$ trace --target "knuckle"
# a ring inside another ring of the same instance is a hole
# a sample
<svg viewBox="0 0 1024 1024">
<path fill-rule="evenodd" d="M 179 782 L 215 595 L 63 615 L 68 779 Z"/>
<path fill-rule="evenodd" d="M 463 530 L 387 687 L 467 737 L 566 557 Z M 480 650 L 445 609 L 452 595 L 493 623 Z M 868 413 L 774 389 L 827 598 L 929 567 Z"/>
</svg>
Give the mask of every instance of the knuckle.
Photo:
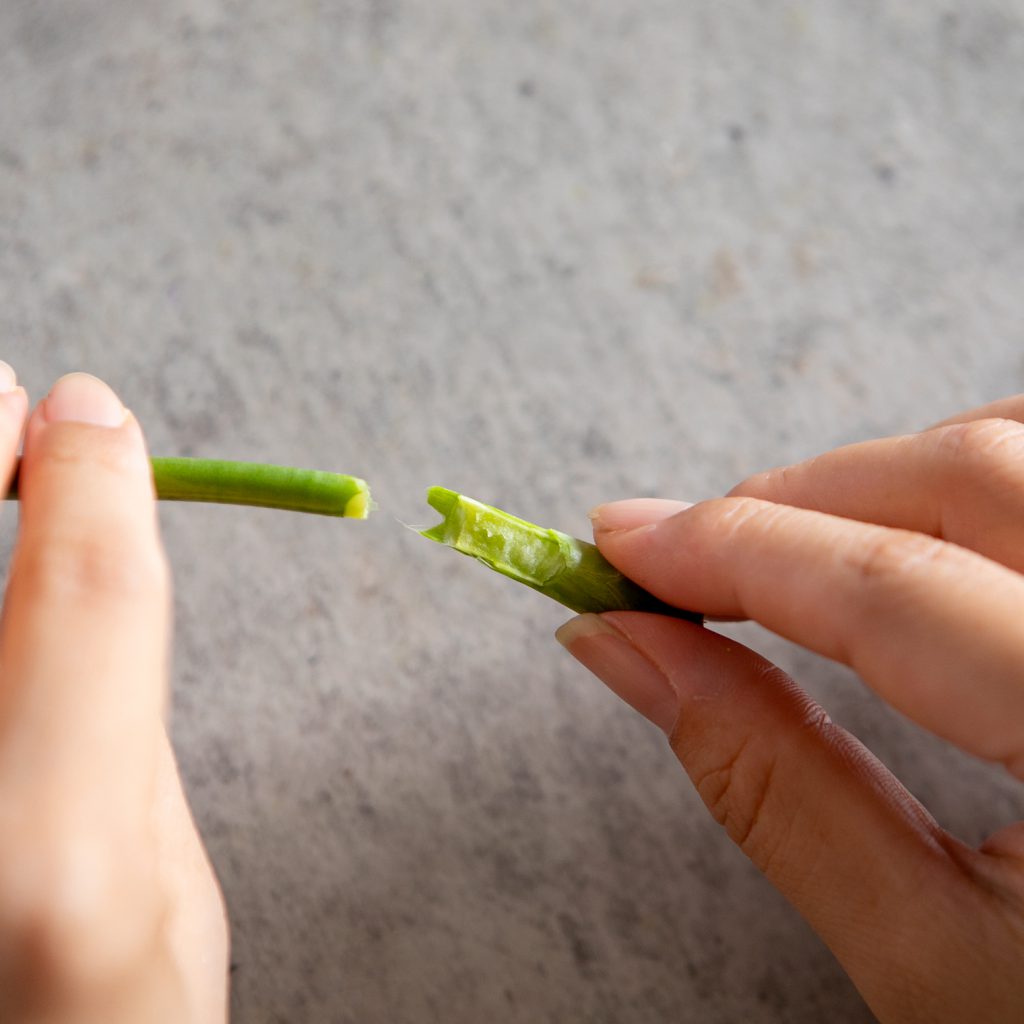
<svg viewBox="0 0 1024 1024">
<path fill-rule="evenodd" d="M 941 429 L 939 442 L 954 464 L 987 473 L 1011 465 L 1020 465 L 1024 452 L 1024 425 L 1014 420 L 998 418 L 987 418 L 948 426 Z"/>
<path fill-rule="evenodd" d="M 874 539 L 856 548 L 849 559 L 861 582 L 865 584 L 888 586 L 910 575 L 924 563 L 933 563 L 948 556 L 949 546 L 939 539 L 909 531 L 880 528 Z"/>
<path fill-rule="evenodd" d="M 723 756 L 719 757 L 694 774 L 694 783 L 699 794 L 715 820 L 724 828 L 729 836 L 758 867 L 765 871 L 776 844 L 771 811 L 774 800 L 776 761 L 774 755 L 759 748 L 750 737 Z"/>
<path fill-rule="evenodd" d="M 751 528 L 764 528 L 770 525 L 779 514 L 786 508 L 758 498 L 746 496 L 739 496 L 721 499 L 708 503 L 717 513 L 719 524 L 729 537 L 734 537 Z"/>
<path fill-rule="evenodd" d="M 798 489 L 802 478 L 813 464 L 815 460 L 810 460 L 805 463 L 792 464 L 783 466 L 776 470 L 776 480 L 780 490 L 784 494 L 788 494 Z"/>
<path fill-rule="evenodd" d="M 15 557 L 12 581 L 26 592 L 30 600 L 69 602 L 103 600 L 131 602 L 164 598 L 168 592 L 170 576 L 166 558 L 159 545 L 138 543 L 112 534 L 108 535 L 60 536 L 37 541 L 20 549 Z"/>
</svg>

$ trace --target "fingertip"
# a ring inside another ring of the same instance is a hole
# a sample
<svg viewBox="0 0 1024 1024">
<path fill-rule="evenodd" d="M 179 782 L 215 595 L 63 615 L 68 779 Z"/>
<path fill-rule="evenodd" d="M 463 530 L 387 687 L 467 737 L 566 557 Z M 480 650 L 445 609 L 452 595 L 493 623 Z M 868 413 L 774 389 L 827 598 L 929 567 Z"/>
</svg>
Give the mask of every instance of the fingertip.
<svg viewBox="0 0 1024 1024">
<path fill-rule="evenodd" d="M 24 387 L 16 385 L 9 389 L 0 391 L 0 412 L 3 416 L 9 429 L 12 425 L 20 430 L 26 418 L 29 403 L 27 393 Z"/>
<path fill-rule="evenodd" d="M 577 616 L 560 626 L 555 633 L 555 639 L 567 650 L 571 653 L 573 647 L 578 640 L 583 640 L 605 628 L 600 617 L 592 613 L 586 613 Z"/>
<path fill-rule="evenodd" d="M 53 444 L 59 449 L 68 449 L 77 458 L 96 458 L 130 465 L 141 471 L 144 464 L 148 473 L 145 444 L 138 421 L 109 385 L 91 374 L 76 371 L 65 375 L 56 381 L 45 398 L 38 403 L 28 418 L 25 435 L 25 453 L 29 463 L 34 463 L 39 452 Z"/>
<path fill-rule="evenodd" d="M 681 706 L 692 700 L 706 701 L 717 697 L 732 684 L 737 673 L 745 671 L 752 651 L 698 624 L 656 614 L 633 612 L 611 612 L 601 616 L 603 622 L 620 631 L 643 657 L 658 667 L 670 684 Z"/>
<path fill-rule="evenodd" d="M 144 438 L 137 420 L 116 398 L 119 423 L 113 427 L 112 403 L 106 410 L 94 409 L 94 422 L 88 422 L 89 409 L 74 405 L 81 397 L 58 392 L 56 414 L 52 393 L 31 412 L 26 425 L 18 488 L 25 523 L 33 521 L 41 511 L 57 514 L 61 509 L 82 519 L 104 508 L 108 517 L 137 516 L 155 499 L 152 471 Z M 108 394 L 99 401 L 109 401 L 113 393 L 103 385 Z M 108 425 L 96 422 L 106 416 Z"/>
<path fill-rule="evenodd" d="M 595 533 L 606 533 L 630 531 L 654 525 L 691 507 L 693 503 L 675 500 L 655 498 L 639 498 L 622 500 L 603 504 L 592 509 L 588 514 L 592 522 Z"/>
<path fill-rule="evenodd" d="M 601 680 L 614 693 L 667 734 L 671 734 L 678 712 L 678 697 L 669 679 L 656 662 L 647 657 L 612 615 L 583 614 L 565 624 L 556 632 L 556 638 L 575 658 Z"/>
<path fill-rule="evenodd" d="M 0 393 L 7 392 L 13 390 L 17 383 L 17 378 L 16 373 L 11 365 L 4 360 L 0 360 Z"/>
<path fill-rule="evenodd" d="M 0 360 L 0 408 L 6 416 L 18 415 L 23 418 L 27 399 L 27 394 L 24 388 L 19 386 L 16 373 L 12 366 L 5 361 Z"/>
<path fill-rule="evenodd" d="M 128 415 L 127 410 L 111 387 L 95 376 L 81 372 L 74 372 L 65 375 L 56 382 L 40 406 L 40 416 L 46 423 L 77 423 L 110 428 L 116 428 L 125 424 Z"/>
<path fill-rule="evenodd" d="M 24 388 L 16 385 L 0 394 L 0 499 L 4 498 L 15 476 L 17 465 L 17 451 L 22 435 L 28 411 L 28 397 Z"/>
<path fill-rule="evenodd" d="M 28 398 L 24 387 L 19 386 L 14 368 L 4 361 L 0 360 L 0 500 L 4 497 L 15 470 L 17 450 L 22 434 L 28 410 Z"/>
</svg>

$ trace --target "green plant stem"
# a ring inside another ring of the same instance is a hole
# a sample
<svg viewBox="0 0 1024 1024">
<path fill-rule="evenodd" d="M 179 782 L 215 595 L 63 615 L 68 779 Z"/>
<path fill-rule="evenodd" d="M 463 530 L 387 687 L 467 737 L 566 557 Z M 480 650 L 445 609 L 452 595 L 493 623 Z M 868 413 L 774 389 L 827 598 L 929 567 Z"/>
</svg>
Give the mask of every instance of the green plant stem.
<svg viewBox="0 0 1024 1024">
<path fill-rule="evenodd" d="M 162 500 L 218 503 L 265 507 L 339 517 L 366 518 L 373 506 L 367 484 L 359 478 L 328 472 L 256 463 L 184 458 L 151 458 L 156 495 Z M 18 466 L 7 498 L 16 499 L 18 495 Z"/>
<path fill-rule="evenodd" d="M 595 545 L 555 530 L 541 527 L 443 487 L 433 487 L 428 490 L 427 502 L 444 517 L 442 523 L 421 532 L 423 536 L 475 558 L 495 571 L 540 592 L 579 613 L 624 610 L 648 611 L 699 622 L 703 622 L 702 615 L 670 606 L 625 577 L 606 560 Z"/>
</svg>

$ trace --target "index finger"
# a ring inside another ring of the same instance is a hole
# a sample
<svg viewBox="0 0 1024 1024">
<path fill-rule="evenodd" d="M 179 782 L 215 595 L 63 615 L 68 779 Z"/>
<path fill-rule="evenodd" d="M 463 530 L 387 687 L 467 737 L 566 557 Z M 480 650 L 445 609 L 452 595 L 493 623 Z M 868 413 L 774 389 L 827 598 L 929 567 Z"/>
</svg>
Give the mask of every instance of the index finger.
<svg viewBox="0 0 1024 1024">
<path fill-rule="evenodd" d="M 1024 581 L 1019 575 L 975 553 L 923 535 L 748 498 L 727 498 L 706 502 L 641 527 L 629 501 L 605 506 L 595 512 L 595 537 L 604 555 L 627 575 L 665 601 L 715 615 L 751 617 L 776 633 L 854 668 L 887 701 L 929 729 L 981 757 L 1001 762 L 1024 778 L 1024 641 L 1019 626 L 1024 610 Z"/>
<path fill-rule="evenodd" d="M 29 420 L 21 471 L 21 521 L 0 630 L 0 786 L 55 813 L 54 827 L 97 827 L 110 820 L 118 830 L 144 820 L 155 771 L 165 691 L 169 617 L 168 573 L 158 535 L 149 466 L 140 428 L 110 389 L 94 378 L 73 374 L 61 380 Z"/>
</svg>

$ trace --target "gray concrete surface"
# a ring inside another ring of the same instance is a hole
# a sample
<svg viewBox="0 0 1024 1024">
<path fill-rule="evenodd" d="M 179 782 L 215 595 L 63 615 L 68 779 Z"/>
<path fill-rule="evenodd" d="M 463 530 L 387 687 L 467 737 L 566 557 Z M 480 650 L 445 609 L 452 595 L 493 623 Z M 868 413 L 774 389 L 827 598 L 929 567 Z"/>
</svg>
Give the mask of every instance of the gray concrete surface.
<svg viewBox="0 0 1024 1024">
<path fill-rule="evenodd" d="M 951 411 L 1024 387 L 1024 6 L 1016 0 L 785 3 L 448 0 L 5 0 L 0 6 L 0 346 L 38 397 L 60 372 L 84 367 L 114 382 L 145 424 L 154 452 L 273 459 L 361 473 L 372 479 L 382 511 L 365 525 L 196 506 L 162 511 L 177 587 L 174 733 L 195 811 L 226 891 L 234 929 L 234 1019 L 247 1022 L 835 1022 L 871 1019 L 827 951 L 711 823 L 659 736 L 579 669 L 550 639 L 562 610 L 407 532 L 399 523 L 430 522 L 422 490 L 440 482 L 580 534 L 590 505 L 634 493 L 709 497 L 750 471 L 851 440 L 915 428 Z M 915 729 L 870 697 L 851 674 L 743 626 L 736 632 L 789 667 L 959 834 L 972 841 L 1024 811 L 1019 788 Z"/>
</svg>

